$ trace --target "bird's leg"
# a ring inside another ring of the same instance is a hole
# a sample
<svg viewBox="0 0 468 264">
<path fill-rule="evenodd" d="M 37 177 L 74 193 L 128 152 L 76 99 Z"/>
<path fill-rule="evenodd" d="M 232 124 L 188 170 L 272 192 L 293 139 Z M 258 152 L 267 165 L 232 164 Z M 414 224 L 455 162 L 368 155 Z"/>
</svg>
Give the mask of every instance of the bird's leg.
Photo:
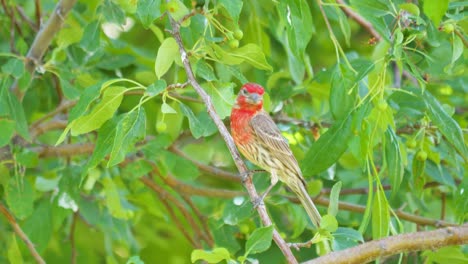
<svg viewBox="0 0 468 264">
<path fill-rule="evenodd" d="M 266 170 L 260 169 L 254 169 L 256 170 L 251 170 L 244 172 L 243 172 L 239 174 L 243 183 L 245 183 L 245 182 L 249 176 L 250 175 L 252 175 L 256 173 L 266 172 Z"/>
<path fill-rule="evenodd" d="M 259 198 L 255 201 L 254 202 L 253 206 L 255 207 L 253 208 L 259 207 L 257 206 L 263 205 L 263 201 L 264 199 L 275 185 L 277 184 L 278 180 L 278 178 L 275 172 L 272 172 L 271 175 L 271 183 L 269 186 Z"/>
</svg>

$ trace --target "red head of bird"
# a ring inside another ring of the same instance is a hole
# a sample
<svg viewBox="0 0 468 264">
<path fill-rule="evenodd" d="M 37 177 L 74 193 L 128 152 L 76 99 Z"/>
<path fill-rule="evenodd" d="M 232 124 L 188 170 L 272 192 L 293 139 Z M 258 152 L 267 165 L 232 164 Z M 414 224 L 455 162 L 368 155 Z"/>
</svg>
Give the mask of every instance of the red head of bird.
<svg viewBox="0 0 468 264">
<path fill-rule="evenodd" d="M 258 84 L 252 83 L 247 83 L 242 86 L 240 91 L 236 100 L 236 108 L 248 111 L 256 112 L 261 110 L 263 106 L 263 100 L 264 88 Z"/>
</svg>

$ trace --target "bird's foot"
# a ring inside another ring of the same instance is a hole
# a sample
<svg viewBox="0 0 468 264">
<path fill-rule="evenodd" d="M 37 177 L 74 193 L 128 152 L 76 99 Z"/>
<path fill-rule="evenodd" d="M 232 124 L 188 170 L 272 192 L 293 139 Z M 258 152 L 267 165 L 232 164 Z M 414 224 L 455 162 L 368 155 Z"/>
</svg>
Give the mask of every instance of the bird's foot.
<svg viewBox="0 0 468 264">
<path fill-rule="evenodd" d="M 262 172 L 266 172 L 266 170 L 258 169 L 254 169 L 256 170 L 251 170 L 244 172 L 242 172 L 238 175 L 240 176 L 243 183 L 245 183 L 247 180 L 252 174 L 253 177 L 253 174 Z"/>
<path fill-rule="evenodd" d="M 260 196 L 252 202 L 253 204 L 253 209 L 256 209 L 261 206 L 265 206 L 264 201 L 264 196 Z"/>
</svg>

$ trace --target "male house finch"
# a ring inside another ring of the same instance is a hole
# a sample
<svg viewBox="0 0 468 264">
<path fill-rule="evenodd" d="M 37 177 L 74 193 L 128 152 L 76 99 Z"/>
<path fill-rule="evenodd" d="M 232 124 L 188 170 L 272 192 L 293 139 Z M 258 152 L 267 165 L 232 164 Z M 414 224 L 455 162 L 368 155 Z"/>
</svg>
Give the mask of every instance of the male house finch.
<svg viewBox="0 0 468 264">
<path fill-rule="evenodd" d="M 286 139 L 282 136 L 280 131 L 272 119 L 263 109 L 263 98 L 264 90 L 262 86 L 254 83 L 247 83 L 242 86 L 237 98 L 231 114 L 231 132 L 235 143 L 242 154 L 253 163 L 267 171 L 271 174 L 271 184 L 262 196 L 263 198 L 279 180 L 286 184 L 298 197 L 314 225 L 319 228 L 321 217 L 313 202 L 306 191 L 304 179 L 302 173 Z"/>
</svg>

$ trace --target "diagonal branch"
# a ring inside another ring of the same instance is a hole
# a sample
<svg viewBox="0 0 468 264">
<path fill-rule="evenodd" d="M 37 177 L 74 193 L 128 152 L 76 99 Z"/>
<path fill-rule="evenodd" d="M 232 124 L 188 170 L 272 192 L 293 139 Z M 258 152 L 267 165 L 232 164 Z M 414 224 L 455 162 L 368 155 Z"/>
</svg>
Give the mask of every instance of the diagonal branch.
<svg viewBox="0 0 468 264">
<path fill-rule="evenodd" d="M 258 200 L 259 196 L 253 184 L 250 176 L 251 176 L 245 164 L 242 160 L 236 148 L 232 138 L 226 127 L 214 109 L 213 103 L 210 97 L 197 81 L 193 73 L 191 65 L 189 61 L 187 52 L 183 44 L 180 33 L 180 24 L 177 22 L 169 15 L 169 19 L 172 26 L 172 34 L 178 45 L 185 71 L 189 82 L 202 99 L 207 108 L 207 112 L 213 120 L 225 142 L 241 175 L 249 175 L 249 177 L 245 177 L 244 185 L 247 190 L 252 201 Z M 297 261 L 288 245 L 280 235 L 276 229 L 273 230 L 273 239 L 278 246 L 289 263 L 297 263 Z M 264 226 L 269 226 L 273 224 L 266 210 L 265 206 L 258 206 L 256 209 Z"/>
<path fill-rule="evenodd" d="M 46 24 L 43 27 L 36 36 L 33 43 L 30 48 L 26 57 L 26 67 L 27 71 L 31 74 L 34 72 L 36 67 L 40 62 L 42 58 L 49 46 L 57 32 L 60 30 L 67 15 L 74 5 L 77 0 L 60 0 L 57 4 L 54 10 Z M 24 94 L 18 86 L 18 82 L 15 82 L 12 87 L 12 89 L 20 100 L 23 98 Z"/>
<path fill-rule="evenodd" d="M 324 264 L 328 263 L 341 264 L 356 264 L 367 263 L 376 259 L 404 252 L 419 251 L 428 249 L 432 250 L 446 246 L 453 245 L 460 245 L 468 243 L 468 224 L 456 227 L 449 227 L 432 231 L 417 232 L 392 236 L 378 240 L 367 242 L 358 246 L 335 252 L 329 254 L 310 261 L 304 262 L 304 264 Z"/>
<path fill-rule="evenodd" d="M 44 264 L 46 263 L 39 254 L 36 250 L 34 245 L 28 237 L 23 231 L 16 221 L 14 217 L 3 204 L 0 203 L 0 211 L 5 217 L 8 221 L 12 227 L 14 231 L 24 242 L 28 248 L 32 256 L 33 256 L 37 263 Z"/>
</svg>

